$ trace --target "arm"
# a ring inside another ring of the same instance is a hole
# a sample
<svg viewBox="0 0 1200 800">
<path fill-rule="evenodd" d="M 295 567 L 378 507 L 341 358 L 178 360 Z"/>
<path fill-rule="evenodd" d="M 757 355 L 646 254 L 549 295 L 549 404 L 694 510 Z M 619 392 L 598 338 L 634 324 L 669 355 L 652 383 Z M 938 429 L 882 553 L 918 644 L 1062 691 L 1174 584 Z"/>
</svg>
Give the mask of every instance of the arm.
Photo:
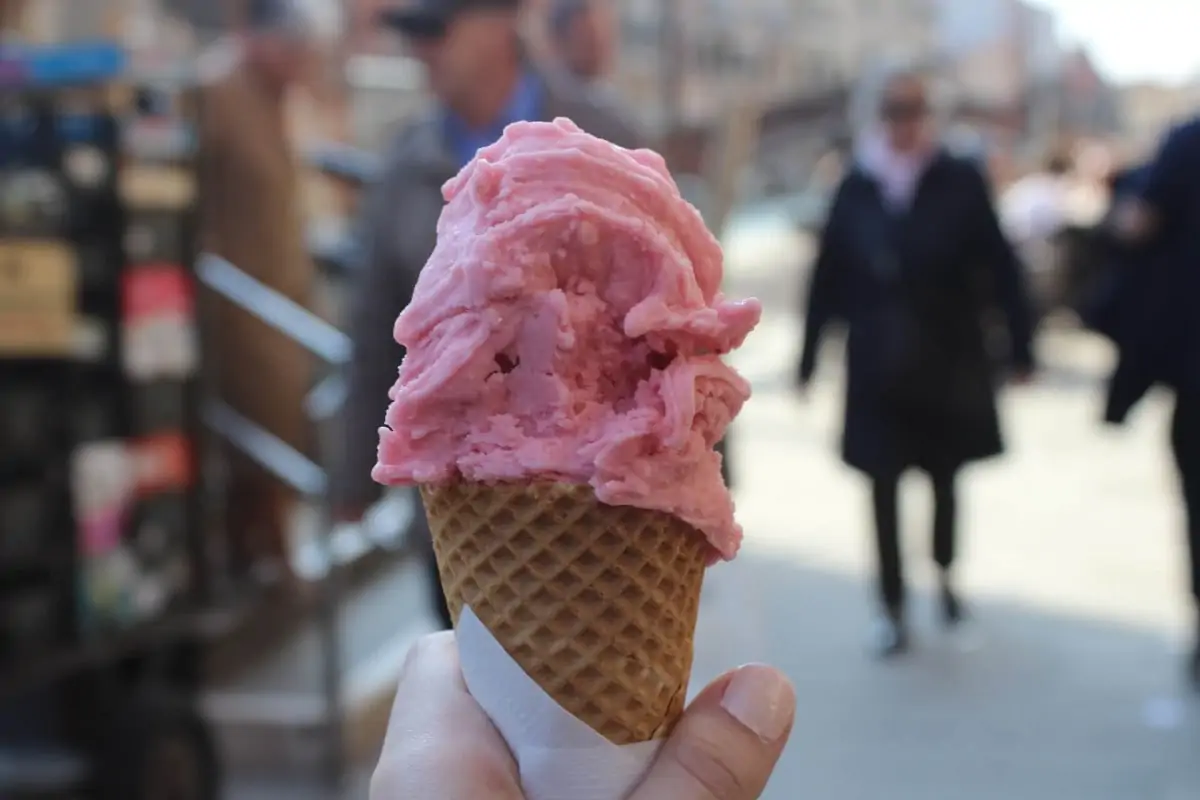
<svg viewBox="0 0 1200 800">
<path fill-rule="evenodd" d="M 1032 345 L 1034 319 L 1025 268 L 1011 244 L 1003 234 L 986 180 L 977 169 L 968 166 L 970 186 L 977 212 L 977 249 L 979 261 L 990 270 L 993 288 L 1006 319 L 1011 350 L 1010 357 L 1014 366 L 1022 372 L 1032 371 L 1034 364 Z"/>
<path fill-rule="evenodd" d="M 367 204 L 364 230 L 366 263 L 354 286 L 350 306 L 349 332 L 353 345 L 353 354 L 346 375 L 348 393 L 342 415 L 343 449 L 333 483 L 333 506 L 341 517 L 355 518 L 380 497 L 381 489 L 369 476 L 377 460 L 379 432 L 389 402 L 388 393 L 395 381 L 404 350 L 393 338 L 393 328 L 397 316 L 411 300 L 418 270 L 406 268 L 394 240 L 396 227 L 393 222 L 397 212 L 392 203 L 394 181 L 386 177 L 375 187 Z"/>
<path fill-rule="evenodd" d="M 1162 229 L 1171 227 L 1179 220 L 1191 190 L 1192 156 L 1200 130 L 1200 123 L 1192 123 L 1175 129 L 1167 134 L 1151 162 L 1140 177 L 1137 188 L 1132 194 L 1119 202 L 1114 210 L 1111 224 L 1118 237 L 1130 243 L 1146 241 Z"/>
<path fill-rule="evenodd" d="M 839 294 L 837 240 L 834 232 L 841 214 L 843 189 L 839 188 L 820 236 L 817 254 L 807 287 L 807 297 L 800 302 L 806 306 L 804 338 L 798 376 L 801 385 L 807 385 L 815 372 L 820 343 L 828 324 L 837 316 L 840 307 Z"/>
</svg>

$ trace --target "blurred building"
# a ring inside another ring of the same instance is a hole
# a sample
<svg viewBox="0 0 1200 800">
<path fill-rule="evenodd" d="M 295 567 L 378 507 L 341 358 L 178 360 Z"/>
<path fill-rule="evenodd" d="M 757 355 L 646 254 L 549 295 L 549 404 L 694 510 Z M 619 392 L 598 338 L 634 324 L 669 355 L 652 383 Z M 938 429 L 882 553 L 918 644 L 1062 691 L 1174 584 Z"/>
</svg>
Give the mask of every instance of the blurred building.
<svg viewBox="0 0 1200 800">
<path fill-rule="evenodd" d="M 933 47 L 935 10 L 932 0 L 613 0 L 619 3 L 622 29 L 622 56 L 616 81 L 628 98 L 650 118 L 664 113 L 676 115 L 678 123 L 695 124 L 719 117 L 734 101 L 753 92 L 767 105 L 817 95 L 853 82 L 869 65 L 883 61 L 923 59 Z"/>
<path fill-rule="evenodd" d="M 975 0 L 971 3 L 940 0 L 941 10 L 939 21 L 939 52 L 955 125 L 979 139 L 996 173 L 1020 172 L 1019 164 L 1040 161 L 1046 152 L 1058 142 L 1061 119 L 1061 88 L 1064 58 L 1053 13 L 1023 0 Z"/>
<path fill-rule="evenodd" d="M 1122 87 L 1120 100 L 1130 147 L 1136 151 L 1144 151 L 1153 146 L 1169 126 L 1200 111 L 1200 79 L 1177 85 L 1154 83 L 1138 83 Z"/>
<path fill-rule="evenodd" d="M 703 124 L 719 116 L 732 102 L 752 92 L 766 99 L 789 81 L 782 62 L 790 31 L 794 29 L 794 10 L 788 4 L 766 0 L 614 0 L 619 6 L 621 48 L 614 83 L 645 124 L 659 131 L 683 125 Z"/>
<path fill-rule="evenodd" d="M 972 0 L 968 3 L 957 0 L 938 0 L 937 39 L 938 60 L 945 66 L 944 73 L 951 82 L 950 89 L 956 97 L 969 99 L 972 103 L 1000 107 L 1016 106 L 1021 94 L 1023 73 L 1019 10 L 1021 4 L 1015 0 Z"/>
<path fill-rule="evenodd" d="M 1047 150 L 1059 138 L 1060 116 L 1060 102 L 1064 64 L 1064 53 L 1055 16 L 1049 10 L 1023 2 L 1018 13 L 1018 28 L 1022 43 L 1023 70 L 1024 74 L 1025 132 L 1032 149 Z"/>
<path fill-rule="evenodd" d="M 1063 69 L 1060 118 L 1060 131 L 1063 136 L 1069 138 L 1110 138 L 1119 136 L 1124 130 L 1119 90 L 1100 73 L 1091 57 L 1085 49 L 1077 48 L 1067 55 Z"/>
<path fill-rule="evenodd" d="M 671 130 L 707 128 L 722 121 L 732 107 L 761 106 L 765 109 L 797 103 L 807 108 L 842 92 L 872 67 L 903 61 L 927 61 L 937 46 L 938 0 L 606 0 L 615 4 L 619 26 L 619 55 L 612 83 L 635 117 L 653 135 Z M 418 105 L 412 85 L 420 79 L 412 66 L 402 66 L 394 37 L 380 32 L 374 21 L 380 9 L 396 0 L 348 0 L 348 49 L 352 54 L 352 83 L 369 85 L 372 97 L 390 89 L 406 99 L 391 103 L 365 102 L 361 116 L 398 117 Z M 546 57 L 550 51 L 544 20 L 550 0 L 527 0 L 527 39 L 535 56 Z M 359 127 L 380 128 L 382 118 Z M 785 113 L 772 118 L 794 120 L 798 115 Z"/>
<path fill-rule="evenodd" d="M 938 49 L 941 68 L 956 126 L 970 129 L 984 140 L 988 149 L 1003 159 L 1030 165 L 1065 140 L 1114 136 L 1122 130 L 1121 110 L 1116 89 L 1101 75 L 1085 50 L 1064 48 L 1053 13 L 1036 3 L 1025 0 L 938 0 Z"/>
</svg>

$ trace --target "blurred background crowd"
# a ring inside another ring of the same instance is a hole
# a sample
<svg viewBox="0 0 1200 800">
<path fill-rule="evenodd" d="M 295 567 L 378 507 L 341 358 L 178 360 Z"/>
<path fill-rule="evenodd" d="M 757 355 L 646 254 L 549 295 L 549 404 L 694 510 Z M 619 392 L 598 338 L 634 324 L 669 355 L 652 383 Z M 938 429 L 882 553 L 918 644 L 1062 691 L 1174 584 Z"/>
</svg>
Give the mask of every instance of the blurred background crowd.
<svg viewBox="0 0 1200 800">
<path fill-rule="evenodd" d="M 1195 30 L 1200 18 L 1180 1 L 941 0 L 3 0 L 0 9 L 7 44 L 117 40 L 137 74 L 193 87 L 198 100 L 196 179 L 206 292 L 198 325 L 213 394 L 231 414 L 208 422 L 234 444 L 215 448 L 224 482 L 220 570 L 228 586 L 256 585 L 255 606 L 193 652 L 198 715 L 216 742 L 200 763 L 164 756 L 154 779 L 222 766 L 222 798 L 365 797 L 398 670 L 413 639 L 448 623 L 416 494 L 382 492 L 368 480 L 387 394 L 402 353 L 389 334 L 433 245 L 441 185 L 511 121 L 565 116 L 619 145 L 655 147 L 727 250 L 727 291 L 764 299 L 765 322 L 735 359 L 757 393 L 723 446 L 747 542 L 743 557 L 710 573 L 698 635 L 697 683 L 741 661 L 768 660 L 789 672 L 801 698 L 796 734 L 766 797 L 1175 800 L 1200 796 L 1200 619 L 1189 595 L 1200 592 L 1200 454 L 1200 340 L 1193 317 L 1200 300 L 1200 134 L 1183 124 L 1200 110 L 1200 60 L 1172 30 Z M 34 708 L 0 698 L 0 798 L 6 776 L 42 786 L 62 765 L 22 738 Z M 903 503 L 910 467 L 929 474 L 932 502 Z M 170 776 L 137 797 L 207 799 Z M 927 635 L 919 614 L 931 599 L 945 635 Z M 332 763 L 344 786 L 326 790 L 313 764 Z M 887 361 L 899 340 L 921 342 L 910 361 Z M 843 412 L 842 457 L 866 482 L 836 464 L 837 429 Z M 48 766 L 30 779 L 34 751 Z M 980 287 L 967 270 L 986 267 Z"/>
</svg>

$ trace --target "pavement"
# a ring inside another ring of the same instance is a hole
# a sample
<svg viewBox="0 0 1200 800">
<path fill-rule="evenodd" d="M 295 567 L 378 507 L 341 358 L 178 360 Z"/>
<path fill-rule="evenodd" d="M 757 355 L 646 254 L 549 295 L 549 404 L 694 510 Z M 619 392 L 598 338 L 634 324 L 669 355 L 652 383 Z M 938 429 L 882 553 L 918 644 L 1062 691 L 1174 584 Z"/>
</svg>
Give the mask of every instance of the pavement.
<svg viewBox="0 0 1200 800">
<path fill-rule="evenodd" d="M 1113 355 L 1103 343 L 1078 331 L 1051 330 L 1038 345 L 1045 368 L 1035 384 L 1006 391 L 1002 406 L 1010 453 L 965 475 L 959 584 L 970 605 L 971 624 L 952 636 L 939 631 L 927 590 L 914 598 L 915 652 L 906 660 L 882 665 L 867 657 L 865 646 L 872 608 L 868 499 L 863 481 L 837 461 L 841 390 L 837 346 L 831 342 L 817 387 L 802 401 L 789 385 L 800 337 L 793 306 L 808 242 L 764 233 L 730 248 L 731 294 L 744 287 L 771 299 L 764 323 L 736 359 L 757 392 L 736 424 L 734 444 L 738 514 L 747 534 L 740 558 L 710 572 L 698 640 L 696 684 L 744 661 L 766 661 L 786 670 L 798 687 L 800 710 L 791 742 L 764 797 L 768 800 L 1013 800 L 1177 800 L 1200 797 L 1200 704 L 1181 685 L 1181 659 L 1191 621 L 1186 601 L 1184 545 L 1166 439 L 1168 399 L 1155 396 L 1123 430 L 1100 426 L 1102 381 Z M 905 564 L 916 587 L 926 590 L 932 575 L 928 487 L 915 475 L 903 496 Z"/>
<path fill-rule="evenodd" d="M 916 477 L 903 497 L 905 563 L 914 587 L 915 650 L 909 658 L 884 665 L 869 659 L 864 645 L 872 611 L 866 487 L 835 458 L 841 384 L 833 342 L 818 386 L 802 401 L 789 386 L 799 335 L 790 300 L 795 297 L 803 240 L 766 231 L 731 246 L 731 294 L 748 288 L 769 298 L 767 318 L 735 360 L 757 390 L 733 432 L 738 513 L 747 541 L 737 561 L 713 569 L 707 581 L 697 641 L 694 689 L 741 662 L 766 661 L 785 670 L 797 685 L 800 707 L 794 734 L 765 795 L 766 800 L 1190 800 L 1200 797 L 1200 705 L 1183 689 L 1180 670 L 1187 618 L 1183 546 L 1166 443 L 1167 399 L 1153 397 L 1124 430 L 1100 427 L 1100 380 L 1112 356 L 1099 342 L 1077 332 L 1051 332 L 1040 345 L 1046 368 L 1035 384 L 1007 391 L 1002 406 L 1010 453 L 969 473 L 963 483 L 963 551 L 957 576 L 970 611 L 970 624 L 953 635 L 938 631 L 929 597 L 929 497 Z"/>
<path fill-rule="evenodd" d="M 911 658 L 891 664 L 873 663 L 864 650 L 872 607 L 869 519 L 865 486 L 836 460 L 840 381 L 830 373 L 804 403 L 787 386 L 797 335 L 794 321 L 770 318 L 741 362 L 758 390 L 736 428 L 737 503 L 748 540 L 738 560 L 712 570 L 698 638 L 697 684 L 742 661 L 765 661 L 783 668 L 797 684 L 801 705 L 795 733 L 765 797 L 771 800 L 802 798 L 920 800 L 1170 800 L 1200 797 L 1200 707 L 1181 690 L 1180 663 L 1185 617 L 1182 547 L 1165 444 L 1165 403 L 1158 397 L 1123 432 L 1104 431 L 1096 423 L 1104 350 L 1078 334 L 1054 335 L 1043 347 L 1049 366 L 1040 384 L 1009 392 L 1004 405 L 1011 454 L 972 471 L 963 484 L 963 551 L 959 579 L 972 613 L 968 628 L 951 636 L 939 631 L 927 592 L 918 594 L 914 610 L 916 649 Z M 917 586 L 926 589 L 931 573 L 928 488 L 915 476 L 904 495 L 906 568 Z"/>
</svg>

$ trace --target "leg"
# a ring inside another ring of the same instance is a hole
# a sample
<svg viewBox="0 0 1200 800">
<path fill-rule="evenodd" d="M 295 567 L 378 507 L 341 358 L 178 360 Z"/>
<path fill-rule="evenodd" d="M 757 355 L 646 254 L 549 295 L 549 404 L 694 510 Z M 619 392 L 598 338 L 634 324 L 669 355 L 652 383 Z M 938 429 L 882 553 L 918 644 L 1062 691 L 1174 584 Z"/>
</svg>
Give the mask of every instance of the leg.
<svg viewBox="0 0 1200 800">
<path fill-rule="evenodd" d="M 1184 502 L 1185 522 L 1188 538 L 1192 580 L 1191 589 L 1194 598 L 1200 606 L 1200 503 L 1200 398 L 1181 394 L 1177 398 L 1171 426 L 1171 443 L 1173 453 L 1180 476 L 1181 490 Z"/>
<path fill-rule="evenodd" d="M 905 589 L 903 579 L 901 554 L 899 545 L 898 492 L 899 476 L 894 476 L 874 477 L 872 486 L 873 508 L 877 555 L 880 599 L 887 613 L 897 619 L 903 612 Z"/>
<path fill-rule="evenodd" d="M 1171 426 L 1171 446 L 1180 477 L 1181 492 L 1183 497 L 1190 569 L 1190 584 L 1194 607 L 1198 616 L 1195 647 L 1189 666 L 1192 681 L 1200 688 L 1200 396 L 1181 394 L 1177 396 Z"/>
<path fill-rule="evenodd" d="M 943 474 L 936 474 L 931 476 L 934 498 L 933 539 L 933 555 L 935 563 L 946 573 L 951 567 L 955 557 L 957 530 L 957 511 L 956 472 L 950 471 Z"/>
<path fill-rule="evenodd" d="M 904 588 L 899 537 L 898 506 L 898 475 L 874 478 L 872 489 L 879 576 L 879 592 L 884 611 L 884 615 L 877 625 L 872 644 L 875 654 L 882 659 L 900 655 L 908 650 L 909 640 L 904 619 Z"/>
<path fill-rule="evenodd" d="M 962 606 L 951 584 L 950 572 L 956 553 L 957 525 L 957 472 L 953 470 L 931 474 L 934 498 L 933 541 L 933 557 L 940 570 L 940 602 L 943 622 L 948 625 L 954 625 L 961 621 L 963 614 Z"/>
</svg>

